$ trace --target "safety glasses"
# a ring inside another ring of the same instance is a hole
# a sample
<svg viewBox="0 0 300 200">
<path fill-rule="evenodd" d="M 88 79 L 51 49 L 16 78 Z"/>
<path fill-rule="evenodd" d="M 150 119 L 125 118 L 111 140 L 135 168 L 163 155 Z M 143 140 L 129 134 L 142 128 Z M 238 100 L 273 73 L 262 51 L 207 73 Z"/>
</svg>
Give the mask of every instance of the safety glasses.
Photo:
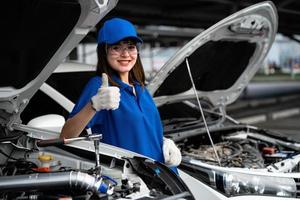
<svg viewBox="0 0 300 200">
<path fill-rule="evenodd" d="M 126 51 L 127 52 L 131 55 L 135 55 L 138 54 L 138 45 L 130 42 L 123 42 L 123 41 L 119 43 L 114 45 L 106 45 L 106 49 L 107 53 L 111 54 L 112 55 L 120 55 Z"/>
</svg>

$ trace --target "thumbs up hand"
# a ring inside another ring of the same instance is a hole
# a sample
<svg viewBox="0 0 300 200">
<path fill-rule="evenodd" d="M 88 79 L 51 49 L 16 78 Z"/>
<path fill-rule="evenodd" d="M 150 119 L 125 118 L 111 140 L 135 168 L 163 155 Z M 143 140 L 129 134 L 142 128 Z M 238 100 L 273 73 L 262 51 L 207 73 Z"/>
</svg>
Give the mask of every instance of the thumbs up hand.
<svg viewBox="0 0 300 200">
<path fill-rule="evenodd" d="M 108 78 L 106 74 L 104 72 L 102 75 L 102 84 L 100 88 L 98 90 L 97 94 L 92 97 L 91 100 L 92 107 L 97 111 L 104 110 L 102 109 L 110 110 L 114 110 L 118 108 L 119 107 L 120 97 L 120 91 L 118 87 L 113 86 L 109 86 L 108 82 Z"/>
</svg>

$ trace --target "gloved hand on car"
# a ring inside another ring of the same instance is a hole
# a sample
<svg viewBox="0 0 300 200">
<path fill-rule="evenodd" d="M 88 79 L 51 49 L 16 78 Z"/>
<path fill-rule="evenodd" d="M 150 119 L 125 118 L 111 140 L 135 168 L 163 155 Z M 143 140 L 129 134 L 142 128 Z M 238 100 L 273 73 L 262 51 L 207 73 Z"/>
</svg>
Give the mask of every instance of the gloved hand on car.
<svg viewBox="0 0 300 200">
<path fill-rule="evenodd" d="M 118 87 L 113 86 L 109 86 L 108 82 L 108 78 L 106 74 L 104 72 L 102 75 L 102 84 L 100 88 L 98 90 L 97 94 L 92 97 L 91 100 L 92 107 L 97 111 L 104 110 L 114 110 L 118 108 L 119 107 L 120 97 L 120 91 Z"/>
<path fill-rule="evenodd" d="M 165 161 L 165 164 L 171 167 L 173 167 L 178 166 L 181 162 L 182 158 L 181 153 L 177 146 L 176 145 L 173 140 L 169 139 L 164 137 L 163 140 L 163 153 Z"/>
</svg>

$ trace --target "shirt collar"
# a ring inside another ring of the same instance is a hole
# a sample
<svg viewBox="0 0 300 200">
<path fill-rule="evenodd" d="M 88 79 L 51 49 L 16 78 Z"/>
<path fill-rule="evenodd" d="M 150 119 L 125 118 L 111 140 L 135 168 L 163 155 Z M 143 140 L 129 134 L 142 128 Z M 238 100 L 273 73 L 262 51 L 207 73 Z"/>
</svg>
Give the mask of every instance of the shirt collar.
<svg viewBox="0 0 300 200">
<path fill-rule="evenodd" d="M 112 79 L 120 86 L 120 88 L 124 89 L 131 86 L 129 86 L 129 85 L 125 83 L 121 80 L 120 79 L 118 76 L 114 75 L 112 75 Z"/>
<path fill-rule="evenodd" d="M 122 81 L 121 80 L 118 76 L 114 75 L 113 74 L 112 78 L 120 87 L 120 89 L 125 90 L 129 92 L 133 95 L 134 95 L 133 89 L 132 86 L 131 86 L 127 84 Z M 141 87 L 139 86 L 141 86 L 136 80 L 134 83 L 134 87 L 136 94 L 137 97 L 141 92 Z"/>
<path fill-rule="evenodd" d="M 120 85 L 120 88 L 130 88 L 133 87 L 123 82 L 118 76 L 114 75 L 112 75 L 112 79 L 118 84 Z M 140 84 L 136 81 L 135 80 L 134 85 L 139 85 L 140 87 Z"/>
</svg>

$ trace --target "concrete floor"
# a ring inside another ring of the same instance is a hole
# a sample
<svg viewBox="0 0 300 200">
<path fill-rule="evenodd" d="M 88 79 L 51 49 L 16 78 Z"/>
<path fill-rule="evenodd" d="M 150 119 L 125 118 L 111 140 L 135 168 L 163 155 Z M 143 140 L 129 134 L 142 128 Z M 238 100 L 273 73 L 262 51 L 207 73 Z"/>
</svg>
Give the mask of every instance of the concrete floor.
<svg viewBox="0 0 300 200">
<path fill-rule="evenodd" d="M 260 98 L 249 100 L 242 100 L 238 101 L 232 105 L 227 108 L 227 112 L 230 116 L 239 121 L 256 126 L 262 128 L 273 130 L 296 139 L 296 140 L 300 142 L 300 93 L 294 93 L 294 95 L 286 95 L 270 98 Z M 257 89 L 253 89 L 253 94 L 257 95 L 263 86 Z"/>
<path fill-rule="evenodd" d="M 286 118 L 285 118 L 269 121 L 264 122 L 255 124 L 254 125 L 259 127 L 269 129 L 274 130 L 281 133 L 286 134 L 286 135 L 296 139 L 296 140 L 300 142 L 300 115 L 297 115 Z"/>
</svg>

